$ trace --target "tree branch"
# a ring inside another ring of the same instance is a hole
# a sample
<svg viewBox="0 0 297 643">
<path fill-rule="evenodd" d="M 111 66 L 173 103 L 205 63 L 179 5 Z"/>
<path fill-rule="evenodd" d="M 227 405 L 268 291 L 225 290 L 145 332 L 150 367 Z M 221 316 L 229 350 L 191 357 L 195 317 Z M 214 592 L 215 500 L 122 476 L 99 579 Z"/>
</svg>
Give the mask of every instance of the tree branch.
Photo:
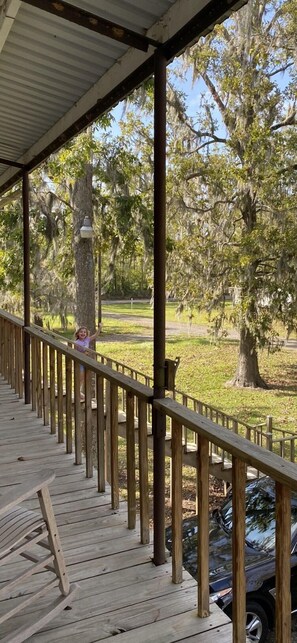
<svg viewBox="0 0 297 643">
<path fill-rule="evenodd" d="M 47 192 L 56 198 L 54 199 L 56 199 L 62 203 L 63 203 L 73 211 L 74 209 L 70 202 L 67 201 L 57 194 L 51 191 Z"/>
<path fill-rule="evenodd" d="M 293 66 L 293 63 L 288 63 L 282 67 L 279 68 L 275 70 L 269 74 L 268 72 L 267 75 L 270 78 L 276 75 L 285 71 L 289 68 Z"/>
<path fill-rule="evenodd" d="M 296 110 L 294 110 L 291 114 L 287 115 L 289 116 L 281 122 L 271 126 L 270 131 L 275 131 L 281 128 L 285 127 L 289 125 L 294 125 L 297 123 L 296 116 Z"/>
<path fill-rule="evenodd" d="M 208 75 L 204 71 L 201 75 L 210 92 L 216 103 L 222 115 L 226 113 L 226 107 L 220 97 L 214 85 Z"/>
</svg>

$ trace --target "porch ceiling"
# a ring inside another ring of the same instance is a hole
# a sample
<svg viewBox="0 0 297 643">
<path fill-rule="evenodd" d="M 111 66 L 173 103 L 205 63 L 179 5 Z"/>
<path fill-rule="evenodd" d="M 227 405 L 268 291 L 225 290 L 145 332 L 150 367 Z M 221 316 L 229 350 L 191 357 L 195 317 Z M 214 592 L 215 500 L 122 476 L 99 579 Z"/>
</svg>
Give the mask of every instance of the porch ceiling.
<svg viewBox="0 0 297 643">
<path fill-rule="evenodd" d="M 135 0 L 77 0 L 71 5 L 59 0 L 0 0 L 0 194 L 12 186 L 21 175 L 21 167 L 31 170 L 96 118 L 122 99 L 153 72 L 155 47 L 161 46 L 168 61 L 207 32 L 217 23 L 244 4 L 246 0 Z"/>
</svg>

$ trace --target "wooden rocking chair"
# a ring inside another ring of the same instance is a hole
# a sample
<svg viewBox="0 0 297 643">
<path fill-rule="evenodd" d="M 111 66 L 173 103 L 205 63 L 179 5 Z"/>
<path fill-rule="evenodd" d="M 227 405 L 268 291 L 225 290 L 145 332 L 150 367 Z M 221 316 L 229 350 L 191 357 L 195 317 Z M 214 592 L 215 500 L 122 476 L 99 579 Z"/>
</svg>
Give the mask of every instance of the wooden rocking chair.
<svg viewBox="0 0 297 643">
<path fill-rule="evenodd" d="M 0 599 L 5 600 L 6 613 L 0 616 L 0 633 L 4 622 L 25 610 L 29 606 L 54 588 L 59 589 L 59 595 L 41 611 L 31 613 L 24 617 L 24 623 L 13 632 L 0 639 L 1 643 L 21 643 L 43 627 L 71 602 L 77 589 L 76 584 L 70 586 L 48 487 L 55 477 L 55 473 L 46 472 L 38 474 L 27 482 L 17 486 L 0 496 L 0 567 L 20 555 L 32 563 L 25 571 L 20 573 L 15 564 L 15 577 L 8 580 L 0 585 Z M 54 578 L 48 573 L 38 574 L 37 579 L 44 583 L 34 591 L 28 589 L 26 594 L 23 589 L 24 583 L 31 580 L 32 575 L 45 570 L 54 573 Z M 41 513 L 36 512 L 19 505 L 34 494 L 38 495 Z M 18 585 L 21 589 L 20 594 L 23 598 L 22 602 L 10 601 L 14 606 L 10 608 L 9 603 L 12 589 Z M 42 556 L 36 555 L 36 545 L 40 545 L 43 551 L 47 550 L 46 554 Z"/>
</svg>

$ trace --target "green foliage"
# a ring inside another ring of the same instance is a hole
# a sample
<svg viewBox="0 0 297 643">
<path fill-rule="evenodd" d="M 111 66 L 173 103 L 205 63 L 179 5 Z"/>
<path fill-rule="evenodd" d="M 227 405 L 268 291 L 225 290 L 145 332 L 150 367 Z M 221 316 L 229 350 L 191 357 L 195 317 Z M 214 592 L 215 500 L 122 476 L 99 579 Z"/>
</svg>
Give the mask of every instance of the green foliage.
<svg viewBox="0 0 297 643">
<path fill-rule="evenodd" d="M 201 95 L 200 110 L 195 120 L 188 115 L 183 102 L 178 103 L 179 139 L 183 141 L 182 149 L 175 146 L 177 131 L 172 129 L 170 143 L 169 184 L 172 191 L 170 198 L 170 233 L 177 241 L 170 249 L 168 274 L 170 291 L 189 307 L 216 311 L 215 325 L 219 326 L 228 316 L 225 306 L 226 294 L 237 291 L 237 304 L 230 319 L 238 328 L 248 329 L 256 347 L 275 345 L 275 321 L 279 319 L 289 332 L 296 328 L 297 312 L 296 280 L 297 272 L 296 238 L 297 234 L 295 188 L 297 175 L 296 160 L 296 75 L 293 67 L 296 36 L 291 26 L 296 24 L 296 3 L 276 1 L 260 3 L 254 0 L 193 47 L 187 54 L 187 64 L 191 66 L 194 78 L 204 83 L 205 93 Z M 278 83 L 285 70 L 285 77 Z"/>
</svg>

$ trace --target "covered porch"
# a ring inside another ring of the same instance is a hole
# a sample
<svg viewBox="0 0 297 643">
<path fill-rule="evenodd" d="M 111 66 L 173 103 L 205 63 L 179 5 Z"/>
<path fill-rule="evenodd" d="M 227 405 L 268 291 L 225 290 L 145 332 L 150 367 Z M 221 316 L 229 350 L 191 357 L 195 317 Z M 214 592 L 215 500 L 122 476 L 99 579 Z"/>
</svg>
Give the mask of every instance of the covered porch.
<svg viewBox="0 0 297 643">
<path fill-rule="evenodd" d="M 31 640 L 93 642 L 116 635 L 123 641 L 163 642 L 186 641 L 245 643 L 245 496 L 246 466 L 252 466 L 277 482 L 276 599 L 276 638 L 279 643 L 290 642 L 290 489 L 297 490 L 296 466 L 230 432 L 165 396 L 165 314 L 166 196 L 166 65 L 176 55 L 236 9 L 246 0 L 174 1 L 152 3 L 148 13 L 146 2 L 108 2 L 111 20 L 93 14 L 85 7 L 96 9 L 97 2 L 76 2 L 76 6 L 41 0 L 13 0 L 0 2 L 0 42 L 1 92 L 7 97 L 1 103 L 0 195 L 22 181 L 23 217 L 23 266 L 24 296 L 23 319 L 0 312 L 0 395 L 0 490 L 11 487 L 44 468 L 54 469 L 56 477 L 51 490 L 71 580 L 77 580 L 81 588 L 74 606 Z M 153 74 L 155 79 L 154 285 L 154 389 L 144 385 L 68 347 L 31 325 L 30 285 L 29 175 L 40 163 Z M 210 442 L 227 452 L 232 462 L 233 507 L 235 519 L 233 534 L 233 624 L 209 599 L 208 532 L 209 446 Z M 182 438 L 183 426 L 197 434 L 197 499 L 199 519 L 198 564 L 198 585 L 182 571 Z M 164 477 L 165 435 L 167 425 L 172 433 L 172 501 L 173 559 L 166 559 L 164 536 Z M 121 500 L 118 461 L 118 396 L 124 397 L 126 413 L 127 505 Z M 148 417 L 152 418 L 154 449 L 154 531 L 151 545 L 148 506 L 148 462 L 147 429 Z M 79 365 L 86 368 L 86 392 L 84 406 L 79 399 Z M 92 398 L 96 400 L 96 425 L 92 429 Z M 135 417 L 138 423 L 139 445 L 135 444 Z M 20 42 L 25 43 L 25 60 L 19 53 Z M 135 453 L 139 462 L 139 478 L 135 474 Z M 73 68 L 73 47 L 80 64 Z M 98 463 L 94 468 L 94 444 Z M 8 565 L 8 574 L 17 571 Z M 7 600 L 18 601 L 18 595 Z M 42 74 L 38 67 L 42 59 Z"/>
</svg>

